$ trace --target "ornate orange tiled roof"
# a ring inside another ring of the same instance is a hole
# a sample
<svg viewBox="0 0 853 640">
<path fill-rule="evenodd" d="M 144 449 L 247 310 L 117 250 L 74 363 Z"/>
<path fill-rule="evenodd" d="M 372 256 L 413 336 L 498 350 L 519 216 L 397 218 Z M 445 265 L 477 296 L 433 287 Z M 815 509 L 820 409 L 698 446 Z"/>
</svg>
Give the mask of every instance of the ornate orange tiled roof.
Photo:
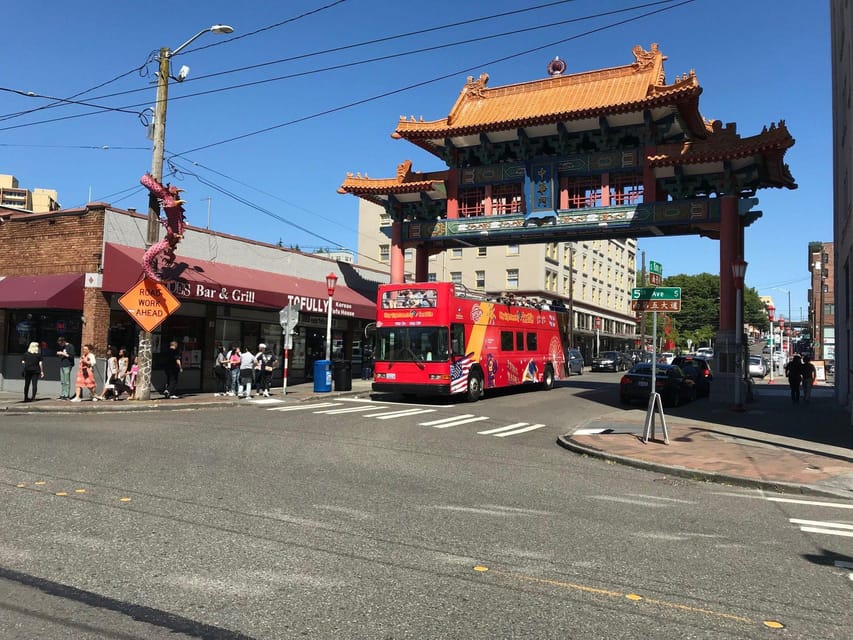
<svg viewBox="0 0 853 640">
<path fill-rule="evenodd" d="M 633 50 L 635 61 L 628 65 L 568 75 L 556 75 L 546 79 L 487 89 L 488 75 L 484 73 L 477 79 L 469 77 L 449 115 L 443 119 L 426 122 L 402 116 L 392 137 L 410 139 L 439 138 L 543 124 L 617 113 L 637 111 L 663 105 L 689 104 L 697 115 L 698 98 L 702 90 L 693 72 L 679 77 L 671 84 L 665 84 L 663 62 L 666 58 L 654 43 L 648 52 L 638 45 Z M 687 117 L 692 128 L 701 129 L 701 119 Z M 701 136 L 703 131 L 693 131 Z"/>
<path fill-rule="evenodd" d="M 711 132 L 707 139 L 659 145 L 652 154 L 647 157 L 648 163 L 652 167 L 707 163 L 761 156 L 765 158 L 768 170 L 771 175 L 767 177 L 777 186 L 796 187 L 795 182 L 783 160 L 786 150 L 794 145 L 795 141 L 790 134 L 784 120 L 764 128 L 758 135 L 742 138 L 738 135 L 734 123 L 723 127 L 719 120 L 707 123 Z"/>
<path fill-rule="evenodd" d="M 444 192 L 444 183 L 447 173 L 446 171 L 423 173 L 411 171 L 412 160 L 406 160 L 397 167 L 397 174 L 395 178 L 382 178 L 376 179 L 370 178 L 366 175 L 348 173 L 342 185 L 337 189 L 338 193 L 344 194 L 348 193 L 364 197 L 386 195 L 437 191 Z"/>
</svg>

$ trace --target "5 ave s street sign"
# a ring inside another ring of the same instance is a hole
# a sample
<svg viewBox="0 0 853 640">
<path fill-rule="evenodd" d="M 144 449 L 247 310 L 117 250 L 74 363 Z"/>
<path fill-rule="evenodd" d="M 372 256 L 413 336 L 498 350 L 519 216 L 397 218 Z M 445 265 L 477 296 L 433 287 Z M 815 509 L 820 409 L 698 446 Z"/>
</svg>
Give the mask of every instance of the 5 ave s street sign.
<svg viewBox="0 0 853 640">
<path fill-rule="evenodd" d="M 631 300 L 665 300 L 669 301 L 681 299 L 681 287 L 641 287 L 639 288 L 632 288 Z"/>
<path fill-rule="evenodd" d="M 632 289 L 631 304 L 632 311 L 647 311 L 680 312 L 681 308 L 681 287 L 642 287 Z"/>
</svg>

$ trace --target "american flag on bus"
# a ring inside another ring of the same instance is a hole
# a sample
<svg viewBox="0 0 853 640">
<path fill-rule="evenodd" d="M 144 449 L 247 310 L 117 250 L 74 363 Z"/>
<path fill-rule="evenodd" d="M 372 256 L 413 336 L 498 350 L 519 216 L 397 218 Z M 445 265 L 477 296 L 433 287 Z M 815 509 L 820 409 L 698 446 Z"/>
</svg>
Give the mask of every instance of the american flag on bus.
<svg viewBox="0 0 853 640">
<path fill-rule="evenodd" d="M 465 391 L 467 387 L 468 374 L 472 364 L 472 360 L 467 356 L 452 362 L 450 368 L 451 382 L 450 393 L 459 393 Z"/>
</svg>

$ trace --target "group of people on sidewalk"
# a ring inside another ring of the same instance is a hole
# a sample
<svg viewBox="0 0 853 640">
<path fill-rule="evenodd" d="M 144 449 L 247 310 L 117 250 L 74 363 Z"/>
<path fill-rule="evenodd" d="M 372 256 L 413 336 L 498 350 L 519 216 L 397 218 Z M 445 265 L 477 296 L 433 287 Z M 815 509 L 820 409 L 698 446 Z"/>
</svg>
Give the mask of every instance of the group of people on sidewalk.
<svg viewBox="0 0 853 640">
<path fill-rule="evenodd" d="M 806 403 L 810 402 L 811 390 L 817 378 L 817 371 L 809 356 L 803 356 L 797 352 L 789 362 L 785 364 L 784 370 L 790 387 L 792 402 L 796 404 L 800 402 L 802 386 L 802 397 Z"/>
<path fill-rule="evenodd" d="M 269 397 L 273 371 L 277 365 L 277 360 L 274 354 L 267 351 L 265 343 L 260 343 L 256 354 L 252 353 L 248 348 L 233 344 L 227 353 L 224 346 L 219 346 L 214 366 L 214 373 L 219 384 L 219 389 L 215 395 L 222 395 L 235 396 L 241 398 L 252 398 L 254 388 L 258 396 Z"/>
</svg>

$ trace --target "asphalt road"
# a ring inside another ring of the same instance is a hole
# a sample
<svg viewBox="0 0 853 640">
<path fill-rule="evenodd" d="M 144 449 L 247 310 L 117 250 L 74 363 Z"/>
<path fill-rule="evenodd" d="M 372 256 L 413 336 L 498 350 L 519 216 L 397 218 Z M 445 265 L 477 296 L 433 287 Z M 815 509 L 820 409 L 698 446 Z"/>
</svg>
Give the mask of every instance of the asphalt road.
<svg viewBox="0 0 853 640">
<path fill-rule="evenodd" d="M 836 532 L 853 532 L 853 503 L 782 496 L 673 478 L 573 455 L 555 444 L 556 437 L 588 418 L 617 407 L 616 374 L 584 374 L 549 392 L 504 393 L 475 404 L 408 404 L 348 399 L 283 406 L 275 403 L 198 411 L 134 412 L 117 417 L 76 413 L 2 417 L 0 430 L 0 637 L 12 639 L 199 637 L 214 638 L 770 638 L 850 638 L 853 538 Z"/>
</svg>

